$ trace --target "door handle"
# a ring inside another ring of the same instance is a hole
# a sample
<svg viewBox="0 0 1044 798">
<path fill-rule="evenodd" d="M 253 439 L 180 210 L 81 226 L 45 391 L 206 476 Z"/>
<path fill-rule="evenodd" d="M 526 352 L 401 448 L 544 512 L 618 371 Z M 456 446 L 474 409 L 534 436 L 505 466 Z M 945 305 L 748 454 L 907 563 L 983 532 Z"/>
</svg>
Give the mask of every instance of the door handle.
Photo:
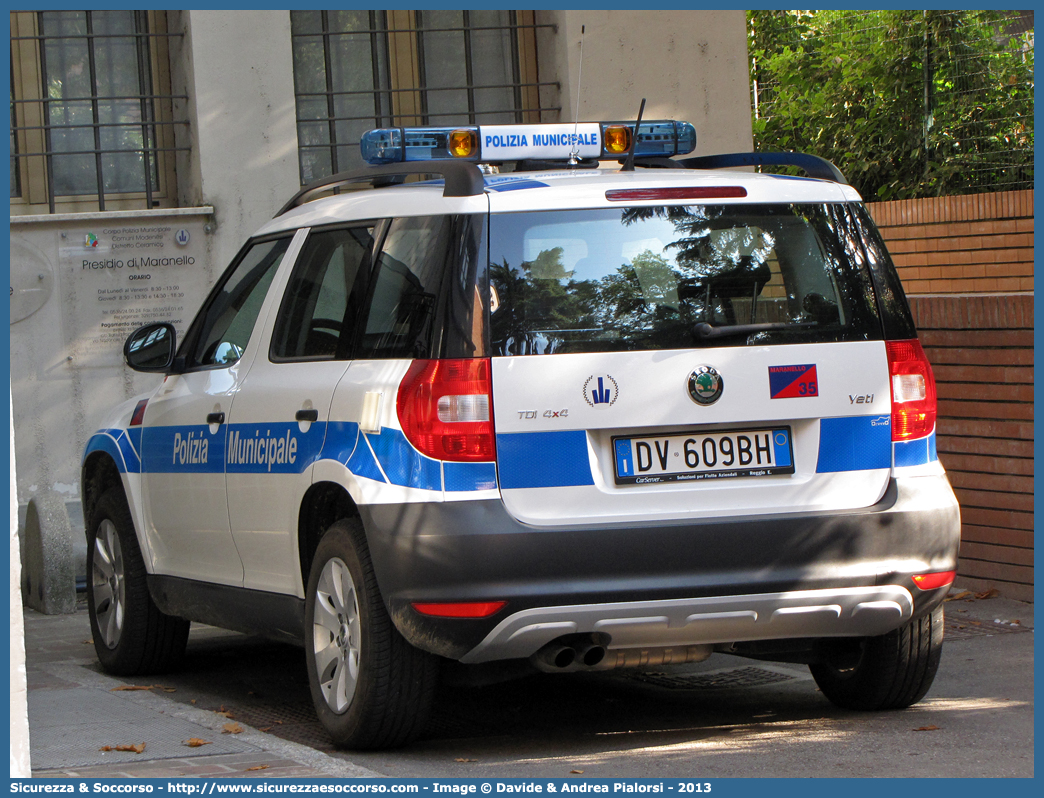
<svg viewBox="0 0 1044 798">
<path fill-rule="evenodd" d="M 225 416 L 224 412 L 215 412 L 207 415 L 207 424 L 222 424 L 225 420 Z"/>
<path fill-rule="evenodd" d="M 317 422 L 319 413 L 317 409 L 301 409 L 296 412 L 295 419 L 300 422 Z"/>
</svg>

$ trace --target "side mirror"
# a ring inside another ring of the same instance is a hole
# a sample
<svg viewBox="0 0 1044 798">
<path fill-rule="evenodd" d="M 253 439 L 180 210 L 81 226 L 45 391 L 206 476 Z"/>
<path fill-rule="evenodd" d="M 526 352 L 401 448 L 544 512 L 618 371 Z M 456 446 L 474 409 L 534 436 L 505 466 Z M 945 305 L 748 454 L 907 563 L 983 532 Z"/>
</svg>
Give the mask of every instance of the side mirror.
<svg viewBox="0 0 1044 798">
<path fill-rule="evenodd" d="M 124 346 L 124 359 L 131 369 L 141 372 L 167 372 L 173 364 L 176 348 L 176 337 L 175 328 L 169 323 L 153 323 L 138 328 L 128 338 Z"/>
</svg>

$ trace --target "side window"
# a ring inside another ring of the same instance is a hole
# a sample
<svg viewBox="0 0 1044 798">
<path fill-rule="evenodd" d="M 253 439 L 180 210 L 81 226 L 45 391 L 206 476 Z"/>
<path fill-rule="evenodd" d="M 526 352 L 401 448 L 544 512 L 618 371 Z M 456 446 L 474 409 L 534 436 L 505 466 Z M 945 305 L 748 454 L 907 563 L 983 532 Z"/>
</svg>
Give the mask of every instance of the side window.
<svg viewBox="0 0 1044 798">
<path fill-rule="evenodd" d="M 240 358 L 248 342 L 269 287 L 277 269 L 290 243 L 290 237 L 258 243 L 247 251 L 210 296 L 203 315 L 188 366 L 232 365 Z"/>
<path fill-rule="evenodd" d="M 355 357 L 364 358 L 404 358 L 429 357 L 432 350 L 439 296 L 451 257 L 456 258 L 458 246 L 454 239 L 453 216 L 399 218 L 392 222 L 377 262 L 365 330 Z"/>
<path fill-rule="evenodd" d="M 873 276 L 885 337 L 891 339 L 905 339 L 917 336 L 910 308 L 896 270 L 878 230 L 865 206 L 853 203 L 848 206 L 854 222 L 852 229 L 858 231 L 866 254 L 866 261 Z M 855 252 L 855 259 L 862 261 L 862 250 L 856 241 L 850 245 Z"/>
<path fill-rule="evenodd" d="M 275 324 L 270 355 L 271 360 L 321 360 L 347 357 L 350 353 L 352 335 L 359 317 L 373 241 L 373 225 L 326 231 L 311 234 L 297 262 Z"/>
</svg>

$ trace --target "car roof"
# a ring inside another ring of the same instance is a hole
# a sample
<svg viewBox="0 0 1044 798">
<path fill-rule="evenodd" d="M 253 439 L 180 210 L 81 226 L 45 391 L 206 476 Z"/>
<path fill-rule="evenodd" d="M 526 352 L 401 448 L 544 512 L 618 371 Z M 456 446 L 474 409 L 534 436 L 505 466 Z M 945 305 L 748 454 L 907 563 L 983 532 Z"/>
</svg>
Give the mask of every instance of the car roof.
<svg viewBox="0 0 1044 798">
<path fill-rule="evenodd" d="M 476 196 L 444 197 L 442 179 L 351 191 L 309 201 L 271 220 L 256 233 L 260 236 L 307 227 L 390 217 L 509 212 L 673 204 L 826 203 L 861 201 L 858 191 L 848 185 L 826 180 L 734 170 L 643 168 L 625 172 L 615 165 L 596 169 L 567 169 L 486 175 L 484 179 L 484 193 Z M 627 199 L 621 202 L 607 199 L 606 192 L 613 189 L 647 189 L 698 187 L 712 195 L 716 188 L 742 188 L 746 194 L 741 197 L 710 197 L 706 199 Z"/>
</svg>

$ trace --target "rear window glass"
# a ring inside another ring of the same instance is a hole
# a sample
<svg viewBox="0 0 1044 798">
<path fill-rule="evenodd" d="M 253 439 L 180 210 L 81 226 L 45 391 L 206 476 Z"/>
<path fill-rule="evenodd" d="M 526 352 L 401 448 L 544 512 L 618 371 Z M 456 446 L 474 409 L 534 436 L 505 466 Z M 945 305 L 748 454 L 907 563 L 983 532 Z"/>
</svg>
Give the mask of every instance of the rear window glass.
<svg viewBox="0 0 1044 798">
<path fill-rule="evenodd" d="M 864 340 L 881 338 L 881 327 L 867 270 L 847 255 L 860 245 L 851 217 L 836 205 L 779 205 L 775 204 L 641 207 L 493 215 L 490 224 L 491 333 L 493 354 L 514 355 Z"/>
</svg>

